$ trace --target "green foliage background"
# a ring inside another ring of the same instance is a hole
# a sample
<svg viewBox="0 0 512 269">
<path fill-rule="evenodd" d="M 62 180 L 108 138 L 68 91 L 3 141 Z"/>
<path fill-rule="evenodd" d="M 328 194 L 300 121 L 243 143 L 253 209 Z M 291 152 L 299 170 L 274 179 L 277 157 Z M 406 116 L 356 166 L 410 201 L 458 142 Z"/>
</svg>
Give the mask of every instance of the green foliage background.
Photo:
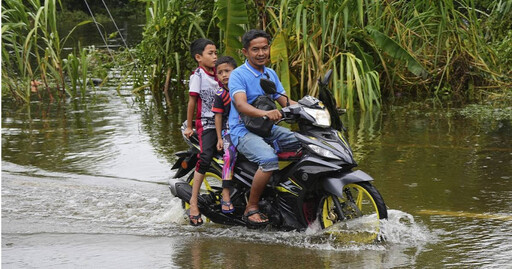
<svg viewBox="0 0 512 269">
<path fill-rule="evenodd" d="M 179 28 L 180 38 L 166 41 L 172 43 L 181 42 L 182 47 L 174 51 L 183 59 L 187 58 L 186 44 L 198 36 L 206 36 L 217 42 L 221 54 L 228 54 L 240 60 L 240 37 L 244 31 L 253 28 L 264 29 L 273 36 L 271 64 L 278 72 L 289 94 L 296 99 L 305 94 L 316 95 L 318 91 L 316 82 L 329 68 L 334 70 L 333 89 L 338 105 L 350 109 L 357 105 L 362 110 L 380 106 L 383 98 L 392 98 L 397 95 L 432 97 L 442 100 L 481 100 L 488 95 L 509 95 L 511 87 L 511 42 L 512 0 L 493 1 L 453 0 L 435 1 L 420 0 L 408 1 L 349 0 L 339 1 L 322 0 L 318 1 L 274 0 L 234 1 L 220 0 L 216 1 L 202 1 L 202 5 L 193 5 L 187 2 L 179 7 L 180 12 L 187 10 L 199 15 L 213 6 L 214 13 L 195 21 L 198 27 L 193 31 L 186 27 Z M 194 61 L 175 60 L 182 68 L 193 70 Z M 162 89 L 161 80 L 149 83 L 153 94 Z M 182 79 L 188 76 L 178 75 Z"/>
<path fill-rule="evenodd" d="M 273 36 L 270 64 L 278 73 L 289 95 L 296 99 L 306 94 L 318 95 L 317 79 L 333 68 L 332 89 L 338 105 L 348 109 L 358 107 L 363 110 L 379 107 L 382 101 L 401 96 L 432 98 L 445 102 L 453 101 L 510 100 L 512 84 L 512 0 L 485 1 L 467 0 L 398 0 L 394 1 L 374 0 L 187 0 L 119 0 L 105 2 L 115 15 L 145 16 L 146 20 L 142 41 L 135 48 L 132 63 L 120 67 L 125 74 L 135 79 L 134 93 L 143 96 L 149 91 L 158 101 L 166 100 L 169 104 L 174 96 L 183 96 L 187 91 L 187 80 L 196 63 L 191 59 L 188 49 L 190 42 L 199 37 L 208 37 L 216 43 L 220 53 L 234 56 L 238 61 L 242 61 L 240 37 L 247 30 L 253 28 L 263 29 Z M 76 44 L 74 53 L 68 58 L 61 58 L 62 44 L 67 38 L 61 38 L 56 28 L 59 10 L 88 12 L 82 0 L 48 1 L 44 4 L 36 0 L 28 0 L 29 6 L 20 0 L 3 0 L 2 21 L 2 55 L 7 61 L 2 61 L 2 94 L 10 94 L 27 103 L 30 98 L 30 84 L 32 80 L 43 80 L 49 93 L 54 89 L 63 97 L 76 95 L 79 87 L 83 94 L 86 77 L 92 68 L 90 64 L 98 61 L 91 58 Z M 87 0 L 99 19 L 105 12 L 103 1 Z"/>
</svg>

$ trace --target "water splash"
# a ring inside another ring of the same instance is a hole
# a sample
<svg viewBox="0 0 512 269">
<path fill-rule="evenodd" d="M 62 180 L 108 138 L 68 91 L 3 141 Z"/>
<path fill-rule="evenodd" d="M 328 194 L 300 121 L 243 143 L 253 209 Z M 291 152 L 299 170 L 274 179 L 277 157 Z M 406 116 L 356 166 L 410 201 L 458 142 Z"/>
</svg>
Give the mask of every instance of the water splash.
<svg viewBox="0 0 512 269">
<path fill-rule="evenodd" d="M 429 242 L 437 241 L 437 236 L 425 226 L 419 223 L 417 223 L 412 215 L 398 210 L 388 210 L 388 219 L 381 222 L 382 226 L 381 232 L 386 241 L 391 244 L 396 244 L 410 246 L 416 246 L 425 244 Z"/>
<path fill-rule="evenodd" d="M 381 231 L 378 235 L 372 234 L 369 223 L 374 223 L 374 218 L 370 217 L 353 220 L 336 224 L 323 231 L 318 220 L 313 223 L 304 232 L 292 231 L 281 231 L 270 228 L 259 230 L 253 230 L 238 226 L 226 226 L 208 222 L 199 228 L 189 226 L 183 217 L 184 213 L 180 201 L 175 199 L 168 212 L 162 216 L 162 220 L 169 221 L 181 226 L 182 232 L 188 235 L 193 236 L 212 238 L 226 238 L 241 241 L 268 244 L 278 244 L 295 247 L 310 249 L 337 251 L 372 250 L 384 251 L 393 246 L 402 249 L 414 247 L 420 247 L 437 239 L 435 235 L 424 226 L 416 222 L 412 215 L 398 210 L 388 210 L 389 219 L 380 222 Z M 384 241 L 374 240 L 382 237 Z"/>
<path fill-rule="evenodd" d="M 388 220 L 381 221 L 378 237 L 374 233 L 375 217 L 361 218 L 337 224 L 323 231 L 317 220 L 304 232 L 285 232 L 269 228 L 265 230 L 251 230 L 244 227 L 233 227 L 211 223 L 207 223 L 199 228 L 189 226 L 180 199 L 171 196 L 165 185 L 127 180 L 120 178 L 109 178 L 50 172 L 19 167 L 3 162 L 2 210 L 3 216 L 12 223 L 23 223 L 23 225 L 7 225 L 11 232 L 59 232 L 104 233 L 170 236 L 176 234 L 187 236 L 223 237 L 241 241 L 275 244 L 311 249 L 344 251 L 358 249 L 382 250 L 391 245 L 397 245 L 406 248 L 420 246 L 436 240 L 435 235 L 424 226 L 416 222 L 412 215 L 398 210 L 388 210 Z M 384 242 L 375 242 L 377 237 L 385 238 Z"/>
<path fill-rule="evenodd" d="M 150 220 L 150 222 L 156 223 L 160 224 L 169 223 L 180 225 L 185 225 L 188 223 L 186 220 L 184 213 L 185 213 L 182 207 L 182 202 L 179 198 L 175 197 L 173 198 L 172 198 L 169 204 L 163 214 L 153 216 Z"/>
</svg>

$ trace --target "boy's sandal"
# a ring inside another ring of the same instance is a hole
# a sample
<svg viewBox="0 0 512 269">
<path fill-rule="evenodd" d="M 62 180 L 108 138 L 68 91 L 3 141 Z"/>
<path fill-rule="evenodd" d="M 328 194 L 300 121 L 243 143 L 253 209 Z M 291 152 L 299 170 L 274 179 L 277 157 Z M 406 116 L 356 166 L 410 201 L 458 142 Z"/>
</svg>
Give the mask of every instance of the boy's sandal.
<svg viewBox="0 0 512 269">
<path fill-rule="evenodd" d="M 255 210 L 250 211 L 243 215 L 242 219 L 249 225 L 252 226 L 257 226 L 255 227 L 263 226 L 267 225 L 269 222 L 268 217 L 262 213 L 257 209 Z M 248 218 L 253 215 L 255 214 L 258 214 L 262 220 L 264 220 L 263 222 L 259 222 L 253 221 Z"/>
<path fill-rule="evenodd" d="M 189 215 L 189 222 L 191 226 L 199 226 L 203 224 L 203 221 L 201 217 L 201 214 L 197 214 L 199 215 Z M 193 220 L 197 220 L 196 221 L 194 224 Z"/>
<path fill-rule="evenodd" d="M 233 213 L 235 210 L 235 209 L 232 203 L 231 202 L 227 202 L 221 199 L 220 202 L 221 200 L 221 209 L 222 213 L 229 214 L 229 213 Z M 226 206 L 230 209 L 226 210 L 224 209 L 224 206 Z"/>
</svg>

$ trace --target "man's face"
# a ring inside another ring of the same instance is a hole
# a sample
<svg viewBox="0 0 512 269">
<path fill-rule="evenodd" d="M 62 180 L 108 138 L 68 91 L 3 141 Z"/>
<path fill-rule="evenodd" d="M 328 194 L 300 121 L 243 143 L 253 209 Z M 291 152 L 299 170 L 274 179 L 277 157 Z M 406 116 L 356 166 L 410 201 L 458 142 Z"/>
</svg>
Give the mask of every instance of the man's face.
<svg viewBox="0 0 512 269">
<path fill-rule="evenodd" d="M 258 37 L 250 41 L 249 47 L 246 50 L 245 47 L 242 51 L 251 66 L 263 72 L 263 68 L 267 62 L 269 58 L 270 52 L 270 47 L 266 38 L 262 37 Z"/>
<path fill-rule="evenodd" d="M 229 76 L 230 78 L 231 71 L 233 71 L 233 67 L 231 64 L 227 63 L 222 63 L 217 66 L 216 71 L 217 75 L 217 79 L 226 87 L 228 86 Z"/>
</svg>

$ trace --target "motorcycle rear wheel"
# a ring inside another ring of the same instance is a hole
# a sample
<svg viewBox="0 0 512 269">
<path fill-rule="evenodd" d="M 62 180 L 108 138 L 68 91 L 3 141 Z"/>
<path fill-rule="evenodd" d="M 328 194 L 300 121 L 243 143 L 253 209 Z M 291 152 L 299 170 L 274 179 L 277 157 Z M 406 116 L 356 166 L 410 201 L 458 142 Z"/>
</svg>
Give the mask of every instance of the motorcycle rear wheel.
<svg viewBox="0 0 512 269">
<path fill-rule="evenodd" d="M 368 182 L 357 182 L 359 183 L 348 184 L 343 187 L 344 197 L 338 197 L 333 195 L 329 195 L 322 198 L 320 202 L 319 218 L 321 226 L 324 229 L 342 221 L 365 217 L 367 218 L 361 225 L 365 225 L 365 231 L 371 234 L 369 239 L 376 239 L 380 231 L 380 219 L 387 219 L 387 211 L 386 206 L 382 197 L 375 187 Z"/>
</svg>

